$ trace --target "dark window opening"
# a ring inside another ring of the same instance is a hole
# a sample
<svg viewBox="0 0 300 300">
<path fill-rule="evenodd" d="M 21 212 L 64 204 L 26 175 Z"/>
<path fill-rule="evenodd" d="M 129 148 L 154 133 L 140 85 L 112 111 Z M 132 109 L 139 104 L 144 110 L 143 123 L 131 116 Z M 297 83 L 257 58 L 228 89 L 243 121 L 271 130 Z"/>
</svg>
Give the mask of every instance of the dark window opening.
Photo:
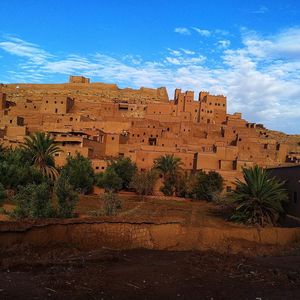
<svg viewBox="0 0 300 300">
<path fill-rule="evenodd" d="M 148 141 L 149 145 L 156 146 L 156 138 L 149 138 Z"/>
</svg>

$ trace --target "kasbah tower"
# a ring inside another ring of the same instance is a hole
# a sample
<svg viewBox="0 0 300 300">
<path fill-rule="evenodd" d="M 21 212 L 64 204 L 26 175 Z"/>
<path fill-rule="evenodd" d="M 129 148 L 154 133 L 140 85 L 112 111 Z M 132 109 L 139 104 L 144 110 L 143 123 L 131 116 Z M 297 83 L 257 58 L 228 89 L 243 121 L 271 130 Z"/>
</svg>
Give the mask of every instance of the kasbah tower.
<svg viewBox="0 0 300 300">
<path fill-rule="evenodd" d="M 207 92 L 201 91 L 198 96 L 192 91 L 175 90 L 174 99 L 170 100 L 165 87 L 154 89 L 141 87 L 137 90 L 126 88 L 121 90 L 116 84 L 93 83 L 87 78 L 80 76 L 70 76 L 69 82 L 61 84 L 0 84 L 0 143 L 14 148 L 22 143 L 25 136 L 38 131 L 48 132 L 64 152 L 55 155 L 56 166 L 63 166 L 67 157 L 79 153 L 90 159 L 96 173 L 106 170 L 108 160 L 122 156 L 129 157 L 136 163 L 139 170 L 149 170 L 153 165 L 154 159 L 164 154 L 173 154 L 182 159 L 184 171 L 192 172 L 198 170 L 208 171 L 213 170 L 219 172 L 225 180 L 225 190 L 230 191 L 236 178 L 242 178 L 242 168 L 257 165 L 264 167 L 300 163 L 300 147 L 293 137 L 281 133 L 268 130 L 261 124 L 251 123 L 243 119 L 241 113 L 227 114 L 227 98 L 223 95 L 212 95 Z"/>
</svg>

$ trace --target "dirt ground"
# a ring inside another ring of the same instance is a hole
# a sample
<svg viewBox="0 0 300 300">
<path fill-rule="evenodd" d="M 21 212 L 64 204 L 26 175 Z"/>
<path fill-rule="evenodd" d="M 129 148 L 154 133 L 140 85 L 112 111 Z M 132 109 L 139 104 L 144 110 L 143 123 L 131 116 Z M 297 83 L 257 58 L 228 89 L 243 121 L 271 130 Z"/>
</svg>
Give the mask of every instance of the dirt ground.
<svg viewBox="0 0 300 300">
<path fill-rule="evenodd" d="M 211 251 L 207 252 L 191 251 L 181 252 L 177 251 L 157 251 L 142 249 L 117 251 L 109 249 L 101 249 L 84 252 L 66 245 L 56 248 L 33 249 L 22 245 L 12 249 L 0 250 L 0 299 L 135 299 L 207 299 L 211 300 L 222 299 L 300 299 L 300 249 L 296 248 L 277 256 L 246 257 L 242 255 L 223 255 Z M 240 227 L 240 225 L 228 222 L 224 219 L 224 210 L 205 202 L 192 202 L 188 200 L 149 198 L 142 201 L 137 197 L 130 195 L 122 195 L 123 206 L 119 215 L 125 219 L 138 218 L 144 220 L 150 220 L 156 218 L 181 222 L 188 225 L 198 226 L 227 227 Z M 87 196 L 81 198 L 76 209 L 79 218 L 91 217 L 91 212 L 101 210 L 102 205 L 99 196 Z"/>
<path fill-rule="evenodd" d="M 107 249 L 90 252 L 81 252 L 75 249 L 64 248 L 62 249 L 37 249 L 33 250 L 23 249 L 12 249 L 6 253 L 1 253 L 0 278 L 0 299 L 188 299 L 214 299 L 300 299 L 300 260 L 299 251 L 276 257 L 268 257 L 248 258 L 238 255 L 222 255 L 212 252 L 198 252 L 192 251 L 186 252 L 138 250 L 116 251 Z"/>
</svg>

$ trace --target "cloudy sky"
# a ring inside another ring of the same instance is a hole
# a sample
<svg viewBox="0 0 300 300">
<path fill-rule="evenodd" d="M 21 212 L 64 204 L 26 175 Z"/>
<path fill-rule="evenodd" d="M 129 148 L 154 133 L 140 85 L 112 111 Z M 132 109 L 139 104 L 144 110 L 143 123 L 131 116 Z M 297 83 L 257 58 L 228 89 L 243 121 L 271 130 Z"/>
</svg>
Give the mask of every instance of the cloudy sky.
<svg viewBox="0 0 300 300">
<path fill-rule="evenodd" d="M 197 94 L 201 89 L 214 94 L 223 94 L 227 96 L 229 113 L 240 111 L 248 121 L 262 123 L 271 129 L 280 130 L 289 133 L 300 133 L 300 1 L 296 0 L 243 1 L 237 0 L 186 1 L 172 0 L 154 0 L 150 1 L 126 0 L 95 1 L 63 0 L 1 0 L 0 11 L 0 82 L 6 83 L 19 82 L 66 82 L 69 75 L 82 75 L 90 77 L 94 81 L 116 83 L 121 87 L 152 87 L 167 86 L 171 98 L 176 87 L 186 90 L 194 90 Z"/>
</svg>

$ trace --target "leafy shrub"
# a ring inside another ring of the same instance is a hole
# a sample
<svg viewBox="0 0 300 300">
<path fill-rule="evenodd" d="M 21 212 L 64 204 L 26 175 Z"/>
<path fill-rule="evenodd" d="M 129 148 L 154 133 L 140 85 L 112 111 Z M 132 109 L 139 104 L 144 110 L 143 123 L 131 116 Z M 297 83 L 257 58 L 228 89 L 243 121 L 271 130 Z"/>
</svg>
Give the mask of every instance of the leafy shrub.
<svg viewBox="0 0 300 300">
<path fill-rule="evenodd" d="M 76 204 L 78 201 L 78 195 L 75 191 L 73 187 L 65 176 L 60 176 L 57 180 L 55 184 L 54 189 L 58 202 L 58 216 L 66 218 L 72 217 L 74 208 L 75 208 Z"/>
<path fill-rule="evenodd" d="M 174 195 L 175 189 L 176 178 L 170 177 L 165 177 L 164 182 L 163 180 L 163 185 L 160 189 L 161 192 L 166 196 L 170 196 Z"/>
<path fill-rule="evenodd" d="M 81 154 L 77 153 L 75 157 L 68 157 L 66 165 L 62 168 L 61 175 L 66 177 L 71 185 L 80 193 L 85 194 L 91 192 L 93 186 L 94 180 L 94 172 L 90 160 L 82 156 Z"/>
<path fill-rule="evenodd" d="M 17 206 L 13 212 L 13 216 L 20 218 L 47 218 L 53 216 L 53 209 L 51 203 L 49 187 L 47 183 L 43 183 L 38 185 L 30 184 L 24 187 L 21 187 L 20 191 L 14 196 L 13 200 Z"/>
<path fill-rule="evenodd" d="M 6 197 L 6 193 L 4 188 L 2 184 L 0 182 L 0 205 L 1 205 Z"/>
<path fill-rule="evenodd" d="M 175 185 L 175 193 L 177 197 L 192 198 L 196 197 L 195 196 L 194 194 L 196 183 L 197 185 L 197 176 L 196 178 L 195 174 L 191 174 L 186 172 L 184 173 L 178 174 Z"/>
<path fill-rule="evenodd" d="M 220 174 L 214 171 L 210 171 L 210 172 L 206 174 L 205 172 L 201 171 L 196 175 L 197 180 L 197 184 L 195 186 L 194 192 L 196 199 L 202 200 L 206 200 L 211 201 L 215 195 L 217 193 L 221 193 L 223 189 L 223 184 L 224 180 Z"/>
<path fill-rule="evenodd" d="M 103 208 L 104 206 L 104 214 L 108 216 L 116 215 L 118 210 L 121 208 L 121 200 L 118 195 L 114 193 L 111 191 L 109 191 L 101 196 L 102 199 L 104 203 Z"/>
<path fill-rule="evenodd" d="M 284 183 L 279 181 L 275 178 L 271 178 L 265 170 L 257 166 L 249 169 L 243 169 L 244 182 L 237 180 L 236 183 L 236 189 L 232 192 L 231 197 L 233 201 L 237 206 L 232 216 L 232 220 L 248 224 L 257 224 L 264 227 L 267 224 L 272 224 L 274 225 L 278 222 L 280 215 L 284 213 L 282 205 L 288 199 L 288 195 L 286 191 L 283 187 Z"/>
<path fill-rule="evenodd" d="M 121 190 L 122 186 L 122 180 L 113 169 L 107 169 L 105 172 L 97 174 L 95 177 L 96 183 L 97 186 L 103 188 L 107 191 L 111 191 L 115 192 Z"/>
<path fill-rule="evenodd" d="M 151 170 L 149 171 L 141 172 L 137 172 L 133 177 L 131 182 L 130 187 L 134 189 L 137 194 L 141 196 L 148 195 L 152 195 L 155 184 L 158 178 L 158 174 L 155 170 Z"/>
<path fill-rule="evenodd" d="M 137 170 L 136 164 L 132 162 L 130 158 L 126 157 L 122 157 L 115 160 L 110 161 L 107 171 L 114 171 L 119 177 L 122 181 L 122 185 L 121 189 L 129 189 L 130 185 L 130 183 L 133 177 Z"/>
<path fill-rule="evenodd" d="M 2 183 L 5 189 L 11 189 L 17 191 L 20 186 L 25 186 L 29 184 L 39 184 L 43 182 L 47 182 L 49 180 L 43 176 L 35 167 L 31 165 L 29 155 L 23 150 L 18 148 L 14 150 L 10 149 L 5 151 L 3 155 L 0 159 L 0 183 Z"/>
</svg>

